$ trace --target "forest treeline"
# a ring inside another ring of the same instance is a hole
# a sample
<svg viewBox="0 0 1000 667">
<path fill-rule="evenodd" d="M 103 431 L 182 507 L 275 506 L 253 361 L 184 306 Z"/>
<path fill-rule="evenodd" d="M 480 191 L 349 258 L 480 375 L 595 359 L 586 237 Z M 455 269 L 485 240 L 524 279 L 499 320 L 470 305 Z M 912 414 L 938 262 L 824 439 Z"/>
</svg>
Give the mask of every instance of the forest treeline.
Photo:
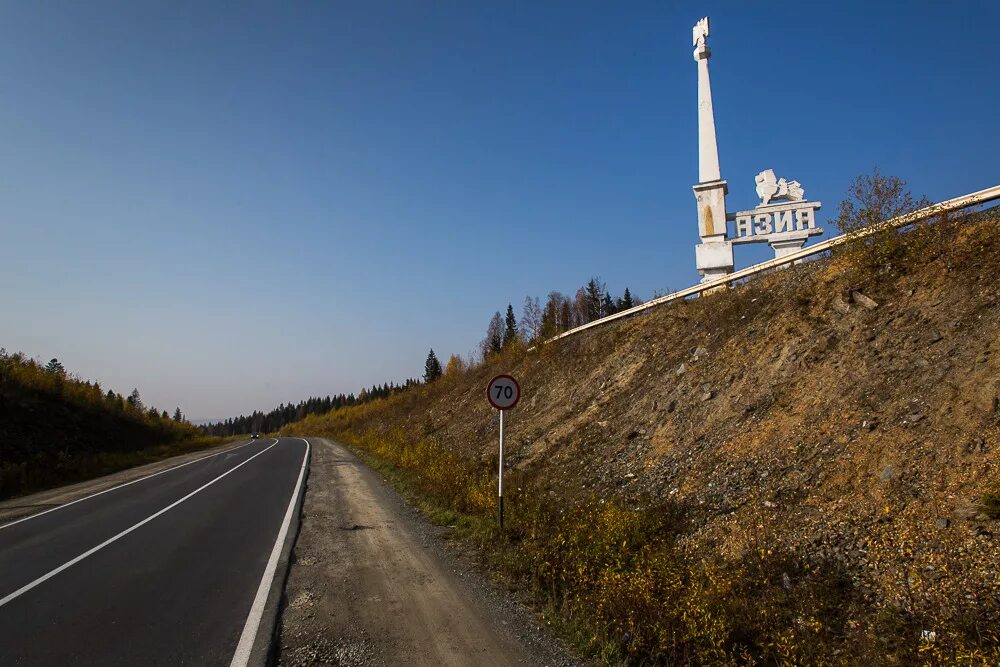
<svg viewBox="0 0 1000 667">
<path fill-rule="evenodd" d="M 416 379 L 408 379 L 403 384 L 386 383 L 361 390 L 357 395 L 353 393 L 322 397 L 311 397 L 296 404 L 282 404 L 268 412 L 256 411 L 249 414 L 201 426 L 202 433 L 215 436 L 231 436 L 252 433 L 267 433 L 279 431 L 286 424 L 300 420 L 308 415 L 324 414 L 334 409 L 362 404 L 375 399 L 388 397 L 421 382 Z"/>
<path fill-rule="evenodd" d="M 57 358 L 46 363 L 0 348 L 0 499 L 104 474 L 218 442 L 206 437 L 187 421 L 178 407 L 172 414 L 145 404 L 136 388 L 126 397 L 69 373 Z"/>
<path fill-rule="evenodd" d="M 79 406 L 111 411 L 133 420 L 155 427 L 165 427 L 169 430 L 190 433 L 192 429 L 178 406 L 172 414 L 152 406 L 145 406 L 137 387 L 127 397 L 110 389 L 104 392 L 100 384 L 70 374 L 56 357 L 44 364 L 19 352 L 9 354 L 5 348 L 0 348 L 0 387 L 18 387 L 23 390 L 31 390 L 60 396 L 65 401 Z"/>
<path fill-rule="evenodd" d="M 519 322 L 516 318 L 512 304 L 508 304 L 505 316 L 499 311 L 495 312 L 488 324 L 486 334 L 480 345 L 480 353 L 483 359 L 496 354 L 515 343 L 533 344 L 574 328 L 606 317 L 642 304 L 642 300 L 634 296 L 627 287 L 619 298 L 612 297 L 606 285 L 600 278 L 594 276 L 571 297 L 558 291 L 550 291 L 543 306 L 538 297 L 525 297 Z"/>
</svg>

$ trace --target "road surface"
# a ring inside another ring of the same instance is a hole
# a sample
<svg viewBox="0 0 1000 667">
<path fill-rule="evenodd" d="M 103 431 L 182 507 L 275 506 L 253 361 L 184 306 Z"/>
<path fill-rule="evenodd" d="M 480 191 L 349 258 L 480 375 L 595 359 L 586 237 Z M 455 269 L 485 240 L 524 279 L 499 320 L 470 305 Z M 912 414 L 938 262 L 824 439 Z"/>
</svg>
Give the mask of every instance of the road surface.
<svg viewBox="0 0 1000 667">
<path fill-rule="evenodd" d="M 290 539 L 308 459 L 309 444 L 299 437 L 252 441 L 0 526 L 0 665 L 245 665 L 251 648 L 271 631 L 265 611 L 274 578 L 281 582 L 279 553 Z"/>
</svg>

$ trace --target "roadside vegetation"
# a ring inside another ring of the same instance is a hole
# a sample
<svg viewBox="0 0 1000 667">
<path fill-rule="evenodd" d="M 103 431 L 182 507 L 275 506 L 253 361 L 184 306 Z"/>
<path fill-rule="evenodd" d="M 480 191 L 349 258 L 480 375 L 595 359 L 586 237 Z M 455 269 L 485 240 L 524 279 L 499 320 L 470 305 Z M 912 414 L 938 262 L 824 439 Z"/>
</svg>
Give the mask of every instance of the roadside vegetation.
<svg viewBox="0 0 1000 667">
<path fill-rule="evenodd" d="M 206 436 L 184 418 L 179 407 L 172 414 L 144 404 L 137 389 L 125 397 L 110 390 L 106 392 L 95 382 L 83 380 L 68 373 L 57 358 L 43 364 L 24 355 L 0 349 L 0 499 L 87 479 L 219 443 L 223 439 Z"/>
<path fill-rule="evenodd" d="M 432 381 L 369 403 L 311 415 L 285 428 L 286 432 L 333 437 L 350 446 L 476 554 L 497 577 L 536 605 L 544 617 L 587 656 L 605 664 L 996 664 L 1000 663 L 997 492 L 1000 446 L 1000 248 L 996 210 L 918 224 L 847 246 L 827 258 L 766 275 L 730 290 L 671 305 L 526 353 L 529 327 L 497 313 L 483 343 L 483 359 L 450 358 L 439 378 L 432 362 Z M 920 205 L 900 181 L 877 174 L 857 180 L 836 222 L 848 231 Z M 485 404 L 484 387 L 490 376 L 507 371 L 518 377 L 526 394 L 507 418 L 506 525 L 502 533 L 496 527 L 496 413 Z"/>
</svg>

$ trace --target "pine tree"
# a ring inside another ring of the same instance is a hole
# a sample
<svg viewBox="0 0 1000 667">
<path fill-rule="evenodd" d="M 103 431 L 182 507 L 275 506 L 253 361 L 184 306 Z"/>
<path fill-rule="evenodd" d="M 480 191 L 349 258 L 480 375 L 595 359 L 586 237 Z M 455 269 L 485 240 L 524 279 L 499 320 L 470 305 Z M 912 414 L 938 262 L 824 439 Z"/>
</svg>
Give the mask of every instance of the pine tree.
<svg viewBox="0 0 1000 667">
<path fill-rule="evenodd" d="M 432 348 L 427 357 L 425 364 L 425 368 L 424 379 L 425 383 L 429 384 L 439 378 L 442 374 L 442 367 Z M 389 391 L 387 387 L 386 392 L 387 396 Z"/>
<path fill-rule="evenodd" d="M 58 377 L 64 377 L 66 373 L 65 368 L 57 358 L 52 358 L 45 367 L 45 370 L 49 373 Z"/>
<path fill-rule="evenodd" d="M 132 392 L 128 397 L 126 401 L 129 405 L 137 410 L 141 411 L 143 409 L 143 405 L 138 389 L 134 388 Z"/>
<path fill-rule="evenodd" d="M 609 292 L 606 291 L 604 296 L 602 300 L 602 305 L 601 310 L 604 317 L 614 314 L 616 312 L 616 308 L 614 303 L 611 297 Z"/>
<path fill-rule="evenodd" d="M 591 322 L 601 317 L 601 308 L 603 297 L 605 290 L 598 277 L 592 277 L 583 289 L 583 296 L 581 309 L 585 311 L 586 321 Z"/>
<path fill-rule="evenodd" d="M 573 318 L 572 305 L 570 299 L 564 298 L 561 305 L 559 327 L 561 331 L 565 331 L 574 327 L 576 323 Z"/>
<path fill-rule="evenodd" d="M 622 309 L 628 309 L 634 307 L 635 303 L 629 289 L 626 286 L 622 300 Z"/>
<path fill-rule="evenodd" d="M 183 421 L 183 415 L 178 406 L 175 410 L 173 417 L 173 420 L 178 423 Z"/>
<path fill-rule="evenodd" d="M 518 340 L 518 328 L 512 305 L 508 303 L 505 319 L 505 325 L 503 335 L 502 345 L 505 349 Z"/>
</svg>

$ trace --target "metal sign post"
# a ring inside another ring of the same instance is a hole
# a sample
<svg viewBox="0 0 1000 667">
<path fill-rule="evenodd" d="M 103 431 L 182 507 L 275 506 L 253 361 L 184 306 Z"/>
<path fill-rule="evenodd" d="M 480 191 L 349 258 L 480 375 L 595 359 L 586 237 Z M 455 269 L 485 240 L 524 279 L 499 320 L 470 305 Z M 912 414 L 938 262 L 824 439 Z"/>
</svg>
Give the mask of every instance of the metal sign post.
<svg viewBox="0 0 1000 667">
<path fill-rule="evenodd" d="M 504 409 L 499 410 L 499 466 L 498 481 L 499 529 L 503 529 L 504 508 L 503 497 L 503 423 Z"/>
<path fill-rule="evenodd" d="M 515 407 L 520 397 L 520 387 L 517 381 L 510 375 L 498 375 L 489 382 L 487 389 L 487 397 L 490 404 L 499 411 L 499 441 L 500 439 L 498 482 L 498 509 L 499 529 L 503 528 L 504 509 L 503 498 L 503 474 L 504 470 L 503 455 L 503 431 L 504 411 Z"/>
</svg>

